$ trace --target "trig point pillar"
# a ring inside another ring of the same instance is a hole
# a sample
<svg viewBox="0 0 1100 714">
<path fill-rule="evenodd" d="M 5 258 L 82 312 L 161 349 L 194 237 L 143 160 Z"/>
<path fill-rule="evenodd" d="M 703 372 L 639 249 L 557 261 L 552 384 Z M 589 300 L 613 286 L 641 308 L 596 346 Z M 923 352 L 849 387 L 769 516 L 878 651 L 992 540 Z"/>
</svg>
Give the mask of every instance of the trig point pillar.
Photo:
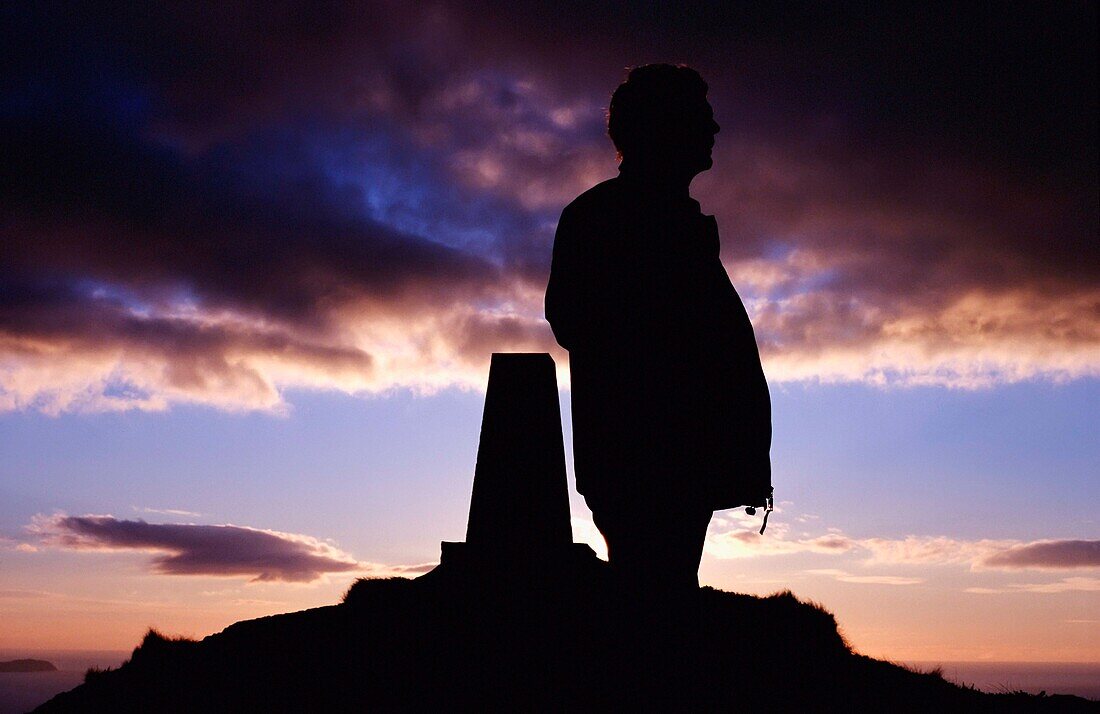
<svg viewBox="0 0 1100 714">
<path fill-rule="evenodd" d="M 494 353 L 491 362 L 465 543 L 443 543 L 443 565 L 456 561 L 504 570 L 520 567 L 525 563 L 569 560 L 592 553 L 588 546 L 572 543 L 563 438 L 554 362 L 548 353 Z"/>
<path fill-rule="evenodd" d="M 471 547 L 516 548 L 524 551 L 567 546 L 572 542 L 562 430 L 554 362 L 547 353 L 495 353 L 492 357 L 479 443 L 466 540 Z"/>
</svg>

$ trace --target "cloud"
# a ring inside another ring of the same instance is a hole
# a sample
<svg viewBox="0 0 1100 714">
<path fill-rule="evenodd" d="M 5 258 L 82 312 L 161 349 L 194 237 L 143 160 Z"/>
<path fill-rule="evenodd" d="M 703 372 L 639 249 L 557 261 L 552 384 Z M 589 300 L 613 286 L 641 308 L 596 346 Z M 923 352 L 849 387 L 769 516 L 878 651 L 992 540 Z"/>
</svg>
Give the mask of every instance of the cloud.
<svg viewBox="0 0 1100 714">
<path fill-rule="evenodd" d="M 51 597 L 56 595 L 45 591 L 31 590 L 7 589 L 8 590 L 0 590 L 0 599 L 11 599 L 15 600 L 30 599 L 37 599 Z"/>
<path fill-rule="evenodd" d="M 918 584 L 924 582 L 923 578 L 883 575 L 853 575 L 843 570 L 835 569 L 810 569 L 803 572 L 811 574 L 832 577 L 841 582 L 864 584 L 893 585 L 893 586 Z"/>
<path fill-rule="evenodd" d="M 860 157 L 860 166 L 786 146 L 772 138 L 743 137 L 717 159 L 714 175 L 705 182 L 706 195 L 732 248 L 724 254 L 733 281 L 748 297 L 769 377 L 777 380 L 861 381 L 875 384 L 938 385 L 975 388 L 1036 378 L 1061 381 L 1100 373 L 1100 297 L 1093 270 L 1074 264 L 1084 250 L 1091 208 L 1070 209 L 1065 196 L 1032 194 L 980 169 L 943 162 L 913 163 L 911 158 Z M 1050 249 L 1044 248 L 1037 235 L 1061 236 Z M 967 189 L 976 185 L 1002 185 L 1001 191 Z"/>
<path fill-rule="evenodd" d="M 1082 577 L 1071 577 L 1048 583 L 1037 583 L 1011 584 L 1003 588 L 989 588 L 981 587 L 967 588 L 965 592 L 977 594 L 1037 593 L 1042 594 L 1054 594 L 1068 592 L 1100 592 L 1100 578 Z"/>
<path fill-rule="evenodd" d="M 1051 569 L 1100 568 L 1100 540 L 1046 540 L 1013 546 L 1005 550 L 986 556 L 980 563 L 985 567 L 1011 569 L 1026 568 Z"/>
<path fill-rule="evenodd" d="M 911 567 L 962 566 L 975 573 L 994 570 L 1011 571 L 1025 570 L 1056 571 L 1100 568 L 1100 541 L 1078 540 L 1042 540 L 1027 542 L 988 539 L 970 540 L 938 536 L 908 536 L 899 539 L 883 538 L 851 538 L 837 529 L 830 529 L 825 535 L 789 538 L 789 524 L 779 522 L 770 527 L 764 537 L 758 534 L 751 519 L 735 514 L 720 514 L 705 542 L 705 553 L 719 559 L 736 559 L 807 554 L 847 557 L 863 567 L 902 566 Z M 1100 590 L 1100 579 L 1092 577 L 1067 577 L 1052 582 L 1010 584 L 1004 587 L 971 586 L 964 591 L 977 594 L 1090 592 Z M 845 583 L 900 586 L 924 583 L 924 577 L 889 575 L 875 573 L 859 574 L 837 568 L 814 568 L 803 571 L 808 574 L 834 578 Z"/>
<path fill-rule="evenodd" d="M 980 540 L 974 541 L 952 538 L 945 536 L 915 536 L 911 535 L 901 539 L 871 538 L 859 540 L 859 546 L 869 554 L 868 562 L 876 564 L 973 564 L 979 562 L 989 555 L 1013 546 L 1015 541 Z"/>
<path fill-rule="evenodd" d="M 370 564 L 363 570 L 367 575 L 375 577 L 389 577 L 409 575 L 419 575 L 430 571 L 438 566 L 438 561 L 418 564 L 408 565 L 388 565 Z"/>
<path fill-rule="evenodd" d="M 162 410 L 180 402 L 225 409 L 285 410 L 288 388 L 325 389 L 360 394 L 482 386 L 490 351 L 559 351 L 541 317 L 541 301 L 559 208 L 581 190 L 615 173 L 614 154 L 603 128 L 603 111 L 626 57 L 637 57 L 638 37 L 651 37 L 653 53 L 690 59 L 708 77 L 721 124 L 713 170 L 697 180 L 694 191 L 721 226 L 725 262 L 752 314 L 770 380 L 980 388 L 1024 380 L 1062 381 L 1100 375 L 1100 342 L 1094 112 L 1087 110 L 1087 72 L 1050 82 L 1047 63 L 1021 63 L 1009 46 L 963 47 L 921 25 L 921 36 L 975 72 L 947 71 L 887 40 L 911 18 L 862 18 L 883 30 L 853 36 L 845 13 L 784 13 L 784 25 L 847 44 L 848 52 L 809 39 L 793 49 L 767 31 L 768 19 L 700 11 L 659 18 L 586 8 L 581 26 L 524 3 L 499 4 L 487 12 L 445 3 L 346 5 L 311 9 L 308 32 L 293 10 L 245 2 L 197 11 L 183 6 L 91 13 L 28 6 L 12 15 L 24 44 L 13 48 L 0 132 L 0 411 Z M 896 67 L 919 67 L 997 115 L 943 114 L 942 96 L 921 82 L 891 80 Z M 1027 56 L 1062 58 L 1048 66 L 1075 68 L 1095 55 L 1068 39 L 1082 24 L 1063 9 L 1061 40 Z M 975 37 L 1000 37 L 1001 17 L 968 21 Z M 1051 100 L 1021 102 L 1040 91 Z"/>
<path fill-rule="evenodd" d="M 195 512 L 179 509 L 160 509 L 145 507 L 140 508 L 135 506 L 131 507 L 136 511 L 147 513 L 154 513 L 164 515 L 187 517 L 201 517 L 202 514 Z"/>
<path fill-rule="evenodd" d="M 988 539 L 970 540 L 939 536 L 920 536 L 912 535 L 897 539 L 876 537 L 868 538 L 851 538 L 835 528 L 823 535 L 788 538 L 789 526 L 785 523 L 776 523 L 762 536 L 755 531 L 753 520 L 738 513 L 716 519 L 717 530 L 708 534 L 705 551 L 716 558 L 727 559 L 809 553 L 834 555 L 855 554 L 862 557 L 862 563 L 869 566 L 890 565 L 967 565 L 973 570 L 1060 570 L 1100 568 L 1100 540 L 1040 540 L 1027 542 Z"/>
<path fill-rule="evenodd" d="M 21 542 L 15 539 L 2 536 L 0 536 L 0 549 L 5 549 L 23 553 L 32 553 L 37 552 L 37 548 L 33 545 L 26 542 Z"/>
<path fill-rule="evenodd" d="M 870 552 L 869 563 L 968 564 L 975 570 L 995 569 L 1002 570 L 1030 569 L 1043 570 L 1061 570 L 1100 567 L 1100 540 L 1041 540 L 1026 542 L 988 539 L 972 541 L 944 537 L 927 537 L 909 536 L 903 539 L 869 538 L 858 541 L 860 547 Z"/>
<path fill-rule="evenodd" d="M 79 551 L 130 551 L 156 553 L 150 564 L 155 573 L 180 575 L 245 576 L 255 581 L 311 582 L 328 573 L 346 573 L 360 570 L 363 566 L 349 555 L 325 542 L 309 536 L 230 525 L 158 524 L 93 515 L 72 516 L 59 514 L 52 516 L 36 516 L 29 529 L 47 545 Z"/>
<path fill-rule="evenodd" d="M 731 559 L 761 556 L 784 555 L 799 553 L 813 553 L 833 555 L 839 555 L 850 551 L 858 546 L 857 542 L 841 534 L 831 533 L 821 536 L 790 540 L 785 539 L 787 529 L 784 524 L 774 524 L 765 535 L 760 535 L 755 529 L 721 532 L 708 536 L 705 546 L 705 552 L 719 559 Z"/>
</svg>

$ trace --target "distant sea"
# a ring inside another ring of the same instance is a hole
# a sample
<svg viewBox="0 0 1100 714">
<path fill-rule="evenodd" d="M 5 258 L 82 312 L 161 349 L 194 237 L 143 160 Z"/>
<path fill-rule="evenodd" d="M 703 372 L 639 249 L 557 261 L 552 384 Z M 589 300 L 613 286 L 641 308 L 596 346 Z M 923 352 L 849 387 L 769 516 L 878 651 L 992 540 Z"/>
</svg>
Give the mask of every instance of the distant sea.
<svg viewBox="0 0 1100 714">
<path fill-rule="evenodd" d="M 940 666 L 945 678 L 954 682 L 973 686 L 981 690 L 994 693 L 1020 691 L 1036 694 L 1044 691 L 1048 694 L 1069 694 L 1100 701 L 1100 663 L 960 662 L 945 661 L 941 662 L 925 661 L 921 662 L 904 662 L 908 666 L 924 672 Z"/>
<path fill-rule="evenodd" d="M 1023 691 L 1035 694 L 1044 691 L 1048 694 L 1071 694 L 1100 701 L 1100 663 L 949 662 L 904 662 L 922 672 L 940 666 L 946 679 L 963 684 L 971 685 L 988 692 Z M 82 683 L 85 671 L 91 667 L 117 667 L 130 656 L 130 651 L 64 650 L 14 650 L 0 649 L 0 661 L 27 658 L 47 660 L 57 666 L 60 671 L 40 673 L 0 673 L 0 714 L 22 714 L 47 701 L 58 693 L 71 689 Z"/>
<path fill-rule="evenodd" d="M 0 661 L 29 658 L 49 661 L 60 670 L 55 672 L 16 673 L 0 673 L 0 714 L 22 714 L 44 703 L 60 692 L 69 690 L 82 683 L 86 670 L 92 667 L 117 667 L 131 655 L 130 651 L 72 650 L 26 650 L 0 649 Z"/>
</svg>

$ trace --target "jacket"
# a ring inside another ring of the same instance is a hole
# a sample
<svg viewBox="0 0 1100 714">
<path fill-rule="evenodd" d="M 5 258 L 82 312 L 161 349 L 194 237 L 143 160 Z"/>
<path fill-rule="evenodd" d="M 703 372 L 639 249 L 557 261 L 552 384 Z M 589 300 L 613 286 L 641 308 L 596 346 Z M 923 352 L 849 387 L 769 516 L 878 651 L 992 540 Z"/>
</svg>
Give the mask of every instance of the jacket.
<svg viewBox="0 0 1100 714">
<path fill-rule="evenodd" d="M 717 510 L 745 505 L 763 505 L 771 493 L 771 401 L 751 322 L 719 258 L 720 246 L 716 222 L 692 198 L 662 195 L 624 173 L 585 192 L 563 210 L 555 236 L 551 272 L 545 299 L 545 314 L 560 345 L 569 351 L 575 471 L 578 491 L 590 499 L 657 498 Z"/>
</svg>

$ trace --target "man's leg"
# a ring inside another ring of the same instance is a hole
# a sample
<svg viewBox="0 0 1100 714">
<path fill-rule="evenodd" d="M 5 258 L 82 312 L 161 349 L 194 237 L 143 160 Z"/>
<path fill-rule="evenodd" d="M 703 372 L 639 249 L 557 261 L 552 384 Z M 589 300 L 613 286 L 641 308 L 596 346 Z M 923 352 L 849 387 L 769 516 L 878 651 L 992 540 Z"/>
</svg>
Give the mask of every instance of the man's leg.
<svg viewBox="0 0 1100 714">
<path fill-rule="evenodd" d="M 698 588 L 698 571 L 707 529 L 712 513 L 702 508 L 671 505 L 650 500 L 632 503 L 588 498 L 595 524 L 607 542 L 609 562 L 616 575 L 626 584 L 652 589 L 686 591 Z"/>
<path fill-rule="evenodd" d="M 665 534 L 668 544 L 668 572 L 675 580 L 671 585 L 677 589 L 694 590 L 699 589 L 698 572 L 705 543 L 706 534 L 713 512 L 699 508 L 686 508 L 670 512 Z"/>
</svg>

